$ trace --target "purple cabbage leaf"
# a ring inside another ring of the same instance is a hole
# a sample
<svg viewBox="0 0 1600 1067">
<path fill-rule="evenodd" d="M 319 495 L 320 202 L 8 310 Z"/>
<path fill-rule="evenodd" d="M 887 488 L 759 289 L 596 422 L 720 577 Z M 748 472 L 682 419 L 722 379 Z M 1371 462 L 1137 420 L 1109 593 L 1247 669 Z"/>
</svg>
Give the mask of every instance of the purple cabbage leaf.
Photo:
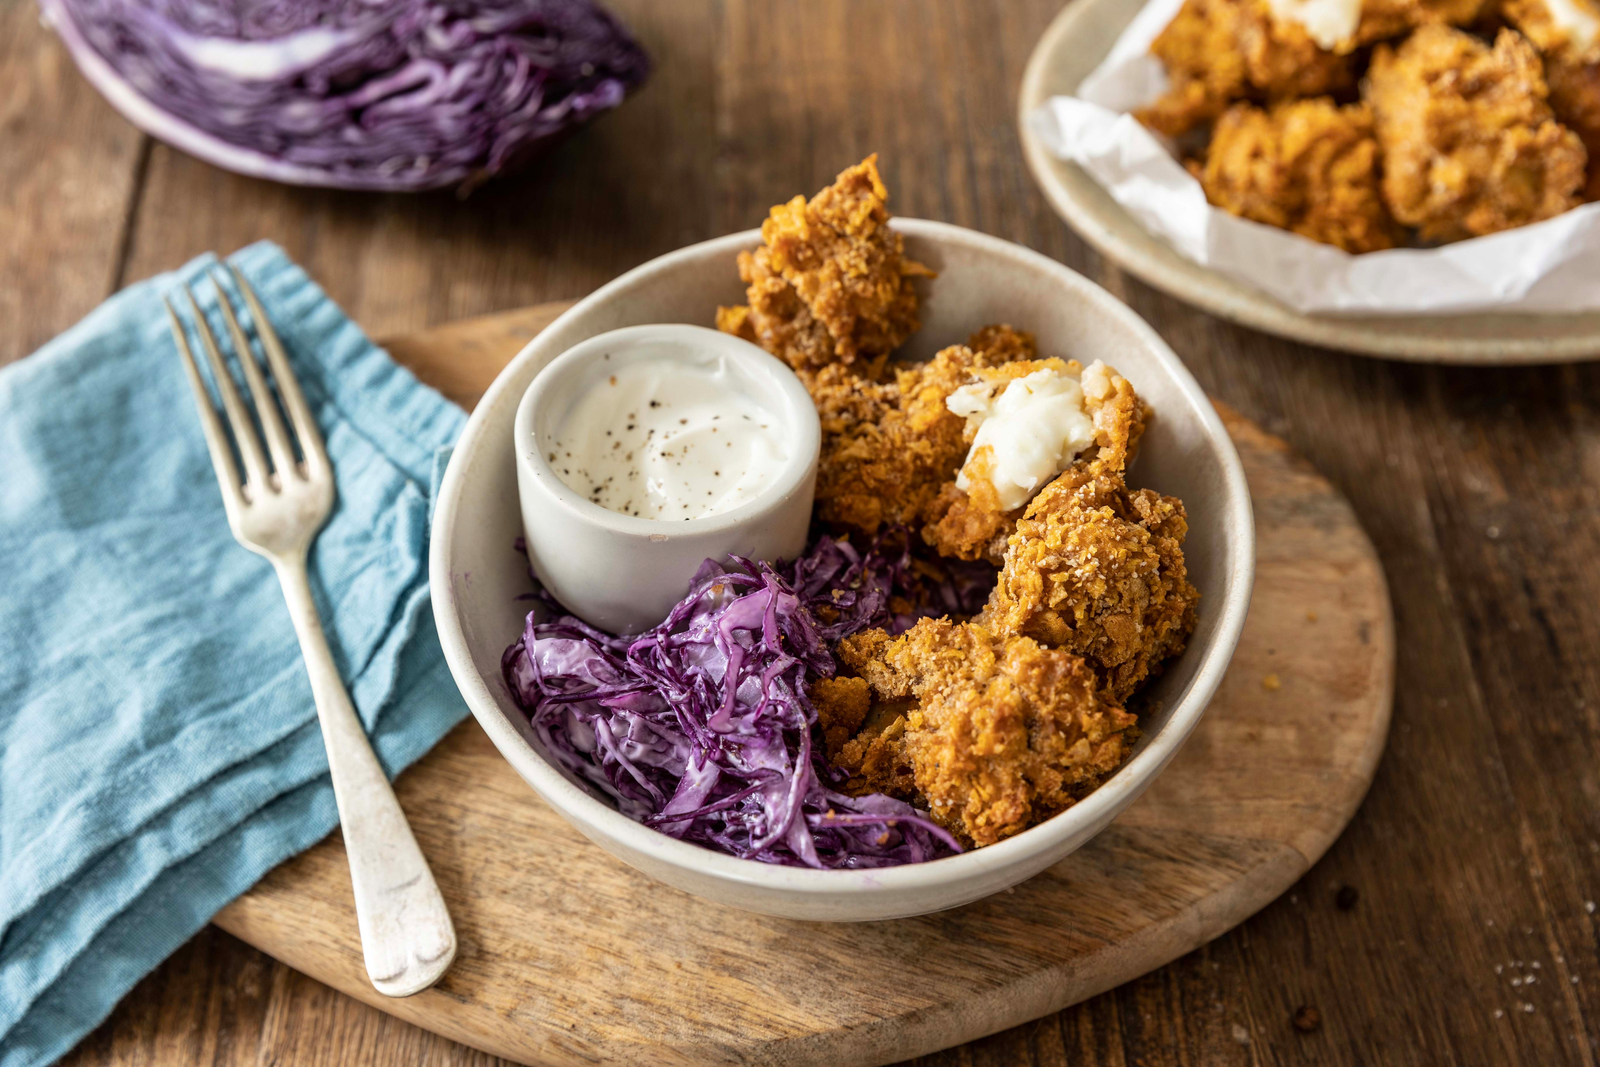
<svg viewBox="0 0 1600 1067">
<path fill-rule="evenodd" d="M 305 0 L 228 4 L 214 0 L 41 0 L 42 10 L 86 76 L 125 117 L 157 138 L 228 170 L 294 184 L 395 191 L 475 184 L 620 102 L 648 75 L 648 59 L 623 24 L 589 0 Z"/>
</svg>

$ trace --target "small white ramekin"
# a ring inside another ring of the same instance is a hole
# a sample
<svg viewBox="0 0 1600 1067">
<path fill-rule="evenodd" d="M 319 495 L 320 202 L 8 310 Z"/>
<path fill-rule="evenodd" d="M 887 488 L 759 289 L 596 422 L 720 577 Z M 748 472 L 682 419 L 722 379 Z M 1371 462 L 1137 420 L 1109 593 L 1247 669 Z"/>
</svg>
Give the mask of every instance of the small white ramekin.
<svg viewBox="0 0 1600 1067">
<path fill-rule="evenodd" d="M 794 558 L 805 548 L 820 446 L 820 422 L 808 393 L 788 366 L 751 343 L 715 330 L 684 324 L 651 324 L 618 329 L 583 340 L 554 359 L 535 377 L 522 398 L 514 422 L 519 500 L 529 558 L 537 577 L 565 608 L 600 629 L 621 634 L 638 633 L 662 621 L 687 591 L 692 577 L 704 561 L 733 554 L 768 561 Z M 726 512 L 687 521 L 669 521 L 619 514 L 590 501 L 566 485 L 546 459 L 553 437 L 574 405 L 604 377 L 635 361 L 666 357 L 704 368 L 720 361 L 777 420 L 790 447 L 788 459 L 757 498 Z"/>
</svg>

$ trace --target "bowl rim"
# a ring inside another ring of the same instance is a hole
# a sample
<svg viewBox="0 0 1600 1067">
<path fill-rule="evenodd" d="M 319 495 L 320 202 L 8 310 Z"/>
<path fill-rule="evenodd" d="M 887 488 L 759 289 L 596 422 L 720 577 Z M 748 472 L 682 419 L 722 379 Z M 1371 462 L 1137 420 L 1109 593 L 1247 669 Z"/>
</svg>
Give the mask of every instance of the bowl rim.
<svg viewBox="0 0 1600 1067">
<path fill-rule="evenodd" d="M 1104 211 L 1073 187 L 1094 182 L 1078 165 L 1052 157 L 1029 125 L 1029 113 L 1061 89 L 1056 71 L 1063 50 L 1081 48 L 1085 33 L 1110 5 L 1127 4 L 1132 18 L 1144 6 L 1145 0 L 1084 0 L 1066 5 L 1045 28 L 1028 59 L 1018 90 L 1016 120 L 1026 167 L 1056 215 L 1096 251 L 1149 286 L 1220 318 L 1295 342 L 1359 354 L 1413 362 L 1493 366 L 1537 365 L 1590 360 L 1600 353 L 1600 312 L 1474 312 L 1435 314 L 1342 315 L 1301 313 L 1250 286 L 1189 260 L 1144 227 L 1114 200 Z M 1445 320 L 1471 323 L 1473 329 L 1429 334 L 1425 328 Z M 1127 236 L 1117 223 L 1125 221 L 1145 239 Z"/>
<path fill-rule="evenodd" d="M 1255 533 L 1249 490 L 1239 456 L 1211 401 L 1175 353 L 1146 321 L 1101 286 L 1054 260 L 1023 246 L 952 224 L 897 216 L 891 224 L 904 234 L 944 244 L 960 244 L 1024 261 L 1116 318 L 1147 346 L 1197 413 L 1200 426 L 1222 468 L 1222 521 L 1237 549 L 1227 559 L 1226 594 L 1216 593 L 1219 613 L 1216 629 L 1187 690 L 1165 723 L 1129 761 L 1084 800 L 1044 822 L 1003 841 L 939 860 L 885 868 L 824 870 L 768 864 L 724 854 L 670 836 L 636 822 L 589 794 L 548 763 L 506 717 L 483 677 L 476 671 L 455 603 L 449 563 L 454 543 L 454 520 L 467 471 L 481 450 L 497 446 L 488 434 L 489 413 L 495 409 L 543 335 L 587 314 L 645 276 L 714 254 L 733 255 L 760 242 L 760 230 L 751 229 L 687 246 L 636 266 L 579 301 L 527 343 L 500 372 L 475 409 L 457 441 L 442 480 L 432 518 L 429 569 L 438 634 L 450 671 L 471 712 L 507 761 L 564 818 L 597 831 L 654 860 L 704 877 L 759 889 L 831 899 L 873 897 L 982 878 L 1049 852 L 1087 827 L 1105 824 L 1153 779 L 1183 744 L 1211 701 L 1230 662 L 1247 614 L 1254 575 Z"/>
</svg>

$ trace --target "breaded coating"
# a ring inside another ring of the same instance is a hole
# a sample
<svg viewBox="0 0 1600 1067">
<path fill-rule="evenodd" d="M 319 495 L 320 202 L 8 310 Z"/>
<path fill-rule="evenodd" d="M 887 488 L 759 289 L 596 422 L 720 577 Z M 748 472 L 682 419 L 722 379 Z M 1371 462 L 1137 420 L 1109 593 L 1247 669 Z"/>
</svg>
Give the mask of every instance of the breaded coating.
<svg viewBox="0 0 1600 1067">
<path fill-rule="evenodd" d="M 1561 55 L 1546 56 L 1545 71 L 1549 89 L 1549 102 L 1556 120 L 1578 135 L 1588 154 L 1586 183 L 1582 191 L 1583 198 L 1588 201 L 1600 200 L 1600 62 L 1569 59 Z"/>
<path fill-rule="evenodd" d="M 1220 116 L 1232 102 L 1248 97 L 1264 97 L 1274 100 L 1338 92 L 1355 86 L 1354 66 L 1348 57 L 1320 48 L 1299 24 L 1273 19 L 1265 0 L 1188 0 L 1152 44 L 1150 52 L 1163 61 L 1172 83 L 1168 91 L 1153 104 L 1134 113 L 1146 126 L 1174 137 Z"/>
<path fill-rule="evenodd" d="M 1547 60 L 1558 57 L 1571 64 L 1600 61 L 1600 36 L 1576 38 L 1566 25 L 1569 20 L 1555 17 L 1547 0 L 1501 0 L 1498 10 L 1505 20 L 1522 33 Z M 1579 18 L 1586 17 L 1600 27 L 1600 5 L 1593 0 L 1560 0 L 1563 6 L 1571 9 Z"/>
<path fill-rule="evenodd" d="M 990 476 L 992 458 L 986 449 L 981 451 L 963 466 L 971 485 L 963 491 L 952 478 L 943 485 L 924 511 L 923 541 L 942 556 L 970 560 L 985 559 L 998 564 L 1003 555 L 1004 545 L 1024 509 L 1005 511 Z"/>
<path fill-rule="evenodd" d="M 846 644 L 850 650 L 850 660 L 864 668 L 869 677 L 842 676 L 813 683 L 809 694 L 819 713 L 829 764 L 851 774 L 850 791 L 858 793 L 880 792 L 909 801 L 921 801 L 904 741 L 907 717 L 918 702 L 909 692 L 888 698 L 872 689 L 870 676 L 887 685 L 888 676 L 874 670 L 878 658 L 896 639 L 882 629 L 872 629 L 847 638 L 835 651 L 843 658 Z M 857 700 L 865 697 L 867 708 L 861 709 Z"/>
<path fill-rule="evenodd" d="M 1084 370 L 1080 377 L 1087 410 L 1096 428 L 1096 452 L 1084 457 L 1098 472 L 1122 474 L 1135 455 L 1149 418 L 1149 407 L 1136 393 L 1132 385 L 1112 367 L 1097 362 Z"/>
<path fill-rule="evenodd" d="M 1083 657 L 1093 668 L 1108 699 L 1124 704 L 1139 686 L 1168 659 L 1180 653 L 1194 627 L 1199 593 L 1188 580 L 1182 547 L 1188 530 L 1183 502 L 1148 490 L 1129 491 L 1121 474 L 1082 463 L 1058 477 L 1034 498 L 1007 544 L 1002 571 L 988 605 L 976 620 L 998 633 L 1023 635 Z"/>
<path fill-rule="evenodd" d="M 1351 39 L 1338 45 L 1337 51 L 1344 52 L 1399 36 L 1419 27 L 1431 25 L 1444 26 L 1469 26 L 1476 23 L 1496 7 L 1497 0 L 1362 0 L 1359 24 Z"/>
<path fill-rule="evenodd" d="M 960 462 L 966 448 L 962 438 L 963 420 L 947 411 L 937 381 L 924 384 L 925 366 L 916 364 L 898 373 L 892 382 L 876 383 L 837 364 L 801 376 L 816 403 L 822 427 L 822 447 L 817 476 L 815 517 L 822 522 L 872 535 L 883 526 L 912 523 Z M 974 355 L 964 345 L 944 350 L 929 365 L 937 378 L 959 366 L 969 365 Z"/>
<path fill-rule="evenodd" d="M 749 339 L 798 368 L 819 368 L 835 362 L 846 364 L 886 356 L 917 328 L 918 302 L 911 279 L 933 273 L 903 255 L 903 238 L 888 226 L 887 191 L 879 175 L 875 155 L 842 172 L 833 184 L 808 201 L 800 196 L 773 208 L 762 227 L 763 246 L 738 256 L 740 276 L 747 286 L 748 306 L 718 309 L 717 328 Z"/>
<path fill-rule="evenodd" d="M 1018 330 L 1007 324 L 993 324 L 984 327 L 972 334 L 967 341 L 967 346 L 983 357 L 986 366 L 995 366 L 1005 362 L 1020 360 L 1031 360 L 1037 358 L 1037 344 L 1035 336 L 1030 332 Z"/>
<path fill-rule="evenodd" d="M 1550 218 L 1577 205 L 1588 157 L 1578 135 L 1553 120 L 1541 62 L 1529 43 L 1511 30 L 1501 30 L 1492 50 L 1471 35 L 1441 26 L 1425 26 L 1414 33 L 1397 49 L 1384 45 L 1375 50 L 1363 90 L 1375 116 L 1377 138 L 1383 154 L 1382 196 L 1395 220 L 1416 228 L 1424 240 L 1449 240 L 1495 232 Z"/>
<path fill-rule="evenodd" d="M 1279 104 L 1267 111 L 1245 103 L 1232 106 L 1215 125 L 1203 166 L 1193 166 L 1210 202 L 1231 214 L 1285 229 L 1353 253 L 1392 248 L 1401 235 L 1384 205 L 1379 190 L 1378 148 L 1370 110 L 1363 104 L 1341 107 L 1325 97 Z"/>
<path fill-rule="evenodd" d="M 1124 761 L 1130 749 L 1135 716 L 1097 696 L 1095 675 L 1077 655 L 1045 648 L 1027 637 L 1003 637 L 976 624 L 926 619 L 897 639 L 875 630 L 844 640 L 838 653 L 866 679 L 880 702 L 915 702 L 872 738 L 845 746 L 841 763 L 856 773 L 858 788 L 874 791 L 904 790 L 906 769 L 933 818 L 964 839 L 981 847 L 1011 836 L 1067 808 L 1098 785 Z"/>
<path fill-rule="evenodd" d="M 970 560 L 985 559 L 1000 565 L 1007 542 L 1025 508 L 1004 511 L 987 469 L 991 458 L 981 450 L 964 464 L 970 487 L 963 492 L 952 480 L 943 486 L 926 511 L 923 540 L 942 555 Z M 1076 361 L 1045 360 L 1011 363 L 995 371 L 979 371 L 975 378 L 998 381 L 1022 376 L 1052 365 L 1079 378 L 1084 393 L 1086 408 L 1096 426 L 1096 447 L 1079 459 L 1080 463 L 1093 463 L 1097 469 L 1120 474 L 1134 453 L 1148 417 L 1148 408 L 1137 396 L 1131 384 L 1113 369 L 1099 362 L 1084 371 Z"/>
<path fill-rule="evenodd" d="M 840 363 L 798 372 L 816 404 L 823 429 L 816 490 L 816 517 L 823 522 L 870 534 L 887 525 L 915 525 L 945 483 L 952 480 L 969 446 L 964 419 L 949 411 L 944 401 L 982 369 L 1005 364 L 1013 353 L 1033 350 L 1033 337 L 1002 326 L 990 326 L 971 337 L 978 347 L 955 344 L 925 363 L 909 363 L 890 369 L 891 379 L 877 382 Z"/>
<path fill-rule="evenodd" d="M 832 678 L 819 678 L 810 685 L 808 696 L 817 712 L 827 752 L 831 754 L 837 751 L 861 730 L 871 706 L 871 692 L 867 682 L 859 677 L 840 676 Z"/>
<path fill-rule="evenodd" d="M 1595 0 L 1561 0 L 1580 17 L 1587 16 L 1595 28 L 1590 33 L 1575 35 L 1564 23 L 1570 24 L 1571 12 L 1566 20 L 1556 19 L 1547 0 L 1502 0 L 1499 13 L 1529 39 L 1542 56 L 1549 93 L 1548 100 L 1554 119 L 1578 135 L 1588 154 L 1587 180 L 1582 193 L 1585 200 L 1600 200 L 1600 31 L 1600 3 Z"/>
<path fill-rule="evenodd" d="M 850 775 L 846 790 L 853 795 L 883 793 L 920 806 L 926 804 L 917 787 L 915 774 L 905 742 L 908 715 L 916 706 L 915 698 L 876 703 L 866 725 L 856 736 L 845 741 L 837 750 L 830 749 L 830 763 Z"/>
<path fill-rule="evenodd" d="M 716 328 L 756 344 L 797 368 L 827 366 L 836 359 L 836 346 L 833 338 L 786 280 L 769 270 L 769 261 L 764 248 L 738 254 L 738 267 L 741 279 L 747 286 L 748 306 L 718 307 L 716 317 Z"/>
</svg>

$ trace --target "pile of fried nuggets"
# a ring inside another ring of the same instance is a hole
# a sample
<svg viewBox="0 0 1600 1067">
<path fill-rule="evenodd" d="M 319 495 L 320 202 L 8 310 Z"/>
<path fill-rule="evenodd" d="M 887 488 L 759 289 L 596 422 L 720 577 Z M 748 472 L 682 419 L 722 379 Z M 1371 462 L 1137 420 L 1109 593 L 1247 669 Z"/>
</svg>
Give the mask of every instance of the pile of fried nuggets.
<svg viewBox="0 0 1600 1067">
<path fill-rule="evenodd" d="M 933 273 L 905 257 L 901 237 L 888 227 L 887 195 L 873 156 L 807 202 L 803 196 L 774 208 L 762 228 L 764 245 L 738 259 L 749 305 L 718 309 L 718 327 L 753 341 L 790 364 L 813 395 L 823 426 L 815 518 L 826 528 L 863 537 L 903 524 L 938 556 L 988 561 L 1000 569 L 987 606 L 974 619 L 925 619 L 899 637 L 874 629 L 843 640 L 834 651 L 848 672 L 812 687 L 831 762 L 851 773 L 849 793 L 885 792 L 917 804 L 970 845 L 990 845 L 1076 803 L 1125 760 L 1137 732 L 1127 701 L 1164 662 L 1182 651 L 1195 622 L 1198 593 L 1188 581 L 1182 549 L 1188 525 L 1180 500 L 1126 487 L 1123 473 L 1145 427 L 1147 411 L 1129 384 L 1113 371 L 1039 357 L 1033 336 L 1004 325 L 988 326 L 924 363 L 890 363 L 890 355 L 919 325 L 913 280 Z M 983 471 L 983 449 L 967 466 L 971 492 L 955 485 L 973 436 L 945 402 L 955 389 L 974 382 L 1004 383 L 1046 367 L 1080 375 L 1097 442 L 1023 507 L 1006 513 Z"/>
<path fill-rule="evenodd" d="M 1413 242 L 1438 243 L 1487 234 L 1550 218 L 1600 195 L 1600 43 L 1583 49 L 1558 24 L 1545 0 L 1363 0 L 1354 33 L 1325 49 L 1291 19 L 1275 17 L 1266 0 L 1189 0 L 1151 46 L 1170 76 L 1170 90 L 1136 116 L 1153 130 L 1178 138 L 1211 124 L 1209 145 L 1186 161 L 1213 204 L 1230 212 L 1360 254 Z M 1548 0 L 1583 7 L 1588 0 Z"/>
</svg>

